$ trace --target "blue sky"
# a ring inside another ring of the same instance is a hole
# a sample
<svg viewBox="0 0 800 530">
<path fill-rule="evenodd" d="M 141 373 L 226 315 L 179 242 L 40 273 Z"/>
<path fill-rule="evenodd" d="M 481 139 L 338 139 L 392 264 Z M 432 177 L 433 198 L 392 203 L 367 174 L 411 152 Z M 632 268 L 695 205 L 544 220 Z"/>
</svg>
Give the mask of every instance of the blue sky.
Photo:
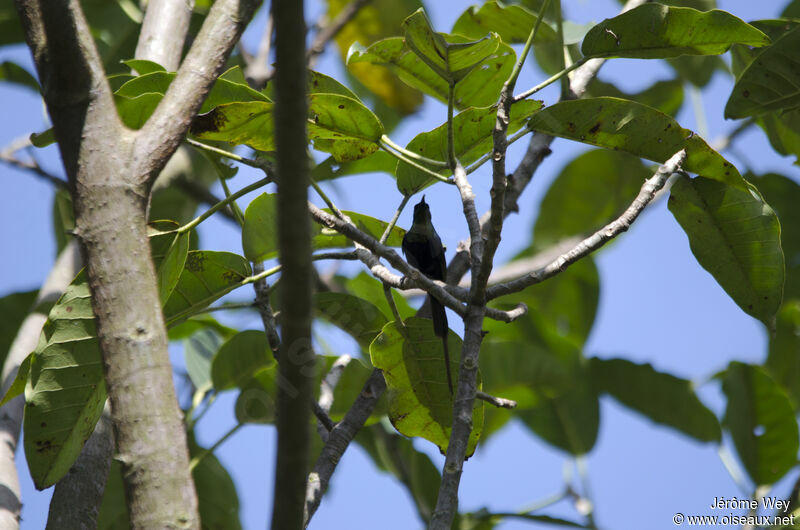
<svg viewBox="0 0 800 530">
<path fill-rule="evenodd" d="M 686 237 L 662 201 L 651 205 L 629 231 L 595 257 L 601 274 L 601 295 L 597 318 L 585 354 L 652 363 L 655 368 L 697 382 L 702 400 L 718 414 L 725 407 L 718 385 L 708 379 L 732 360 L 761 363 L 766 355 L 766 334 L 760 323 L 743 313 L 694 260 Z M 599 442 L 585 460 L 590 494 L 600 527 L 618 529 L 669 528 L 674 513 L 707 514 L 715 496 L 743 496 L 721 462 L 714 444 L 702 444 L 651 422 L 606 398 L 602 400 Z M 515 511 L 562 490 L 564 470 L 573 468 L 570 457 L 546 445 L 519 423 L 512 423 L 479 448 L 475 456 L 467 462 L 461 488 L 461 510 Z M 51 212 L 53 187 L 35 177 L 0 164 L 0 181 L 6 185 L 8 198 L 0 212 L 4 258 L 0 263 L 0 294 L 35 288 L 43 281 L 54 259 Z M 408 494 L 391 476 L 376 471 L 362 449 L 352 445 L 344 457 L 311 528 L 404 529 L 420 527 Z M 271 427 L 246 426 L 216 452 L 237 483 L 244 528 L 263 528 L 269 519 L 275 434 Z M 539 201 L 562 166 L 587 147 L 558 140 L 521 201 L 521 213 L 510 217 L 498 255 L 503 261 L 528 244 Z M 344 179 L 325 186 L 337 205 L 388 220 L 401 197 L 387 175 L 366 175 Z M 4 123 L 0 131 L 0 146 L 47 126 L 41 100 L 29 91 L 0 84 Z M 790 159 L 776 156 L 759 129 L 741 135 L 726 156 L 743 171 L 746 166 L 758 172 L 776 171 L 800 181 L 800 169 Z M 449 248 L 448 259 L 467 232 L 456 191 L 448 186 L 435 186 L 426 192 L 440 236 Z M 637 60 L 615 60 L 605 64 L 600 77 L 632 92 L 673 74 L 666 65 Z M 702 94 L 711 142 L 736 126 L 721 117 L 732 83 L 728 76 L 718 72 Z M 30 482 L 22 451 L 18 452 L 23 490 L 23 528 L 43 528 L 51 490 L 37 493 Z M 222 395 L 198 427 L 198 440 L 208 447 L 233 425 L 234 393 Z M 420 131 L 432 129 L 445 120 L 445 107 L 428 100 L 420 112 L 391 134 L 402 145 Z M 238 230 L 224 220 L 201 225 L 202 248 L 241 252 Z M 577 22 L 599 21 L 618 12 L 617 1 L 562 0 L 569 18 Z M 717 5 L 747 21 L 777 16 L 786 2 L 753 2 L 720 0 Z M 427 2 L 429 15 L 437 28 L 446 32 L 470 2 Z M 489 167 L 472 176 L 480 213 L 488 208 Z M 0 48 L 0 60 L 14 60 L 30 66 L 29 54 L 24 47 Z M 342 70 L 336 53 L 326 53 L 317 68 L 338 78 Z M 697 124 L 688 95 L 678 120 L 684 127 L 696 130 Z M 244 38 L 252 51 L 266 17 L 261 11 Z M 46 168 L 63 175 L 56 151 L 52 148 L 39 153 Z M 356 353 L 353 343 L 336 332 L 329 341 L 338 353 Z M 518 85 L 522 90 L 544 78 L 529 62 Z M 259 177 L 244 167 L 230 184 L 238 189 Z M 441 466 L 443 459 L 432 445 L 418 439 L 415 444 Z M 575 511 L 564 501 L 548 512 L 575 519 Z M 797 476 L 796 469 L 776 487 L 775 494 L 784 495 Z M 256 316 L 235 320 L 241 328 L 259 328 Z M 498 527 L 506 530 L 538 527 L 529 523 L 507 522 Z M 322 9 L 318 2 L 309 2 L 308 18 L 313 21 Z M 511 150 L 509 168 L 520 158 L 523 141 Z M 558 98 L 554 88 L 543 91 L 541 97 L 550 104 Z M 182 351 L 178 345 L 170 350 L 177 365 L 182 365 Z M 400 217 L 400 226 L 410 225 L 410 209 Z M 252 292 L 241 292 L 238 299 L 250 299 Z M 249 195 L 240 202 L 243 206 L 256 195 Z M 356 272 L 357 265 L 341 269 Z"/>
</svg>

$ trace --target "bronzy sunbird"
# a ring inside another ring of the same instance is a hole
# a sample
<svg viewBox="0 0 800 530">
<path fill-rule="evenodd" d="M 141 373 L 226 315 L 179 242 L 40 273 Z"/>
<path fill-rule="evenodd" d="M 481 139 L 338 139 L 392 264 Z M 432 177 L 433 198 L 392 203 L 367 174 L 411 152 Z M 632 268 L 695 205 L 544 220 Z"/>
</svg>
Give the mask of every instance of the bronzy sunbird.
<svg viewBox="0 0 800 530">
<path fill-rule="evenodd" d="M 413 222 L 411 227 L 406 233 L 402 242 L 402 249 L 409 263 L 431 279 L 444 281 L 446 277 L 446 263 L 444 249 L 439 236 L 435 230 L 432 223 L 430 209 L 423 196 L 421 201 L 414 207 Z M 448 386 L 452 396 L 453 391 L 448 348 L 448 324 L 444 306 L 434 297 L 429 295 L 432 314 L 434 334 L 442 339 Z"/>
</svg>

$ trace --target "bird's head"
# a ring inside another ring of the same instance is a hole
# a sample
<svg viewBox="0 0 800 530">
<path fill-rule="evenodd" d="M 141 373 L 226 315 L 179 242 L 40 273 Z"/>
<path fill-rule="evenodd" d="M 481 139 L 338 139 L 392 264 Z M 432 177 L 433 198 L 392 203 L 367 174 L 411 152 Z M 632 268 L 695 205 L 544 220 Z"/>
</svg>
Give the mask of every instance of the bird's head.
<svg viewBox="0 0 800 530">
<path fill-rule="evenodd" d="M 431 221 L 431 215 L 429 207 L 425 201 L 425 197 L 424 194 L 421 200 L 414 208 L 413 221 L 414 224 L 428 225 Z"/>
</svg>

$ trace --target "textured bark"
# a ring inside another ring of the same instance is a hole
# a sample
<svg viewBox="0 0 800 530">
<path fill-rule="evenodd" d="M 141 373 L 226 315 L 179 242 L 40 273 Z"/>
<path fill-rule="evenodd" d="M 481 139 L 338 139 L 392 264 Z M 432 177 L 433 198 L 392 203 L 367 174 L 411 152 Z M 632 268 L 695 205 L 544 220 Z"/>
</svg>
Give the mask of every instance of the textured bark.
<svg viewBox="0 0 800 530">
<path fill-rule="evenodd" d="M 194 0 L 149 0 L 147 7 L 135 53 L 136 59 L 146 59 L 158 63 L 169 71 L 174 71 L 178 69 L 185 41 L 194 4 Z"/>
<path fill-rule="evenodd" d="M 0 528 L 9 529 L 18 528 L 22 502 L 19 482 L 15 460 L 15 456 L 24 410 L 24 396 L 18 396 L 4 405 L 0 411 Z M 36 348 L 47 314 L 32 312 L 24 320 L 11 346 L 2 371 L 2 392 L 3 396 L 15 379 L 19 366 L 26 356 Z M 55 302 L 80 269 L 79 249 L 77 243 L 71 242 L 63 250 L 48 276 L 40 291 L 35 305 L 44 302 Z"/>
<path fill-rule="evenodd" d="M 49 508 L 47 529 L 58 530 L 67 528 L 77 530 L 91 530 L 97 527 L 97 519 L 110 467 L 113 448 L 112 426 L 109 415 L 104 413 L 92 434 L 85 444 L 78 459 L 65 477 L 56 484 Z"/>
<path fill-rule="evenodd" d="M 312 272 L 310 227 L 307 198 L 309 175 L 305 121 L 307 114 L 306 85 L 305 28 L 303 2 L 294 0 L 277 0 L 271 5 L 275 27 L 276 71 L 275 82 L 275 129 L 281 133 L 276 136 L 278 183 L 278 220 L 279 256 L 283 271 L 279 287 L 280 302 L 281 346 L 279 352 L 279 367 L 282 380 L 278 391 L 276 417 L 278 441 L 272 520 L 272 528 L 278 530 L 302 529 L 310 439 L 310 416 L 315 368 L 315 358 L 311 341 L 311 312 Z"/>
<path fill-rule="evenodd" d="M 78 1 L 16 0 L 16 4 L 36 66 L 72 192 L 76 221 L 75 233 L 81 243 L 91 291 L 111 408 L 118 456 L 121 463 L 132 528 L 199 528 L 197 501 L 190 472 L 185 430 L 174 389 L 165 328 L 146 231 L 146 210 L 153 181 L 181 141 L 192 119 L 258 3 L 254 1 L 217 0 L 195 43 L 164 98 L 144 128 L 137 132 L 126 130 L 120 122 L 102 66 Z"/>
</svg>

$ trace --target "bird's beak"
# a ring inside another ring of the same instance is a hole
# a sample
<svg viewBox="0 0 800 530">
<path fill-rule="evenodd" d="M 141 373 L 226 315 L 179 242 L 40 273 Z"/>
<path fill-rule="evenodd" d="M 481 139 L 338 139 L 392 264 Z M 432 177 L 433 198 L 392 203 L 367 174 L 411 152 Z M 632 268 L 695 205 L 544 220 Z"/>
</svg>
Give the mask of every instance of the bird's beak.
<svg viewBox="0 0 800 530">
<path fill-rule="evenodd" d="M 421 204 L 426 204 L 425 200 L 425 196 L 424 194 L 420 203 Z"/>
</svg>

